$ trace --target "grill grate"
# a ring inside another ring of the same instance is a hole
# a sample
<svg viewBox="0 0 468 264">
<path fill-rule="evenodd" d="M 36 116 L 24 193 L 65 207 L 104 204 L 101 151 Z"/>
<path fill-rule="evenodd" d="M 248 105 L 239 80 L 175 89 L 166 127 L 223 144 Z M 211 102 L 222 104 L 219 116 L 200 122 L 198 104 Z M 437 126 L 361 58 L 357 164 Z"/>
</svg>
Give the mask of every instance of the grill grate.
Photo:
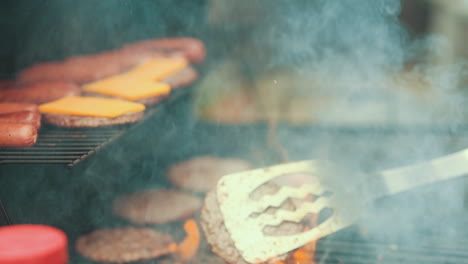
<svg viewBox="0 0 468 264">
<path fill-rule="evenodd" d="M 0 164 L 29 164 L 33 163 L 50 164 L 65 164 L 70 168 L 75 166 L 81 161 L 86 159 L 95 153 L 105 145 L 121 136 L 127 131 L 128 127 L 115 128 L 79 129 L 75 129 L 71 130 L 51 127 L 47 127 L 40 130 L 38 140 L 35 146 L 27 148 L 4 148 L 0 149 Z"/>
<path fill-rule="evenodd" d="M 98 128 L 76 129 L 59 128 L 52 126 L 43 126 L 39 132 L 37 143 L 33 147 L 25 148 L 0 148 L 0 165 L 5 164 L 65 164 L 70 168 L 76 167 L 76 165 L 94 154 L 106 145 L 122 136 L 132 127 L 143 123 L 161 108 L 188 94 L 187 89 L 179 89 L 171 94 L 171 96 L 154 106 L 147 108 L 143 119 L 133 124 Z"/>
<path fill-rule="evenodd" d="M 318 243 L 315 257 L 317 263 L 344 263 L 348 264 L 352 263 L 367 264 L 405 263 L 418 264 L 438 263 L 451 264 L 468 263 L 468 258 L 467 247 L 457 248 L 450 246 L 444 248 L 442 244 L 432 247 L 422 247 L 418 245 L 410 246 L 404 246 L 396 244 L 369 242 L 361 242 L 331 239 L 329 239 Z"/>
</svg>

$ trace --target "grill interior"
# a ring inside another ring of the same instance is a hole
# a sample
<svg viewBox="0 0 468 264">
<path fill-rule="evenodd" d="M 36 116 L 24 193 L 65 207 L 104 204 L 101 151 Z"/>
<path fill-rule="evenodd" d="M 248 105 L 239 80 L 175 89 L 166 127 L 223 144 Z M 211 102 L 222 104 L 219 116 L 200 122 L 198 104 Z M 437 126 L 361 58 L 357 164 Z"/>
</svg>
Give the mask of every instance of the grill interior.
<svg viewBox="0 0 468 264">
<path fill-rule="evenodd" d="M 3 184 L 0 188 L 0 196 L 14 223 L 41 223 L 54 225 L 65 230 L 69 236 L 70 244 L 71 264 L 95 263 L 78 255 L 74 249 L 74 243 L 77 237 L 99 228 L 125 226 L 130 223 L 117 219 L 111 212 L 111 205 L 114 198 L 123 193 L 154 187 L 170 187 L 164 176 L 166 170 L 175 163 L 200 155 L 213 155 L 223 157 L 235 157 L 250 160 L 258 167 L 278 162 L 278 155 L 269 149 L 266 143 L 268 128 L 265 124 L 242 126 L 230 126 L 202 123 L 191 119 L 183 107 L 191 107 L 181 96 L 189 94 L 179 91 L 163 103 L 147 110 L 144 120 L 132 125 L 98 129 L 69 130 L 45 126 L 41 131 L 41 136 L 37 145 L 30 149 L 1 149 L 0 175 Z M 277 131 L 278 139 L 287 148 L 291 160 L 297 160 L 306 157 L 320 157 L 323 153 L 322 146 L 332 146 L 351 152 L 363 144 L 369 145 L 368 153 L 360 153 L 364 156 L 378 156 L 382 163 L 375 162 L 369 166 L 377 167 L 390 164 L 401 165 L 416 162 L 413 157 L 413 148 L 433 139 L 445 146 L 436 153 L 427 153 L 426 157 L 431 158 L 458 150 L 468 145 L 466 130 L 448 132 L 444 130 L 418 128 L 403 130 L 399 128 L 377 130 L 357 128 L 303 127 L 280 126 Z M 398 238 L 378 239 L 364 235 L 354 226 L 319 241 L 316 253 L 316 263 L 412 263 L 468 263 L 468 236 L 461 228 L 456 240 L 445 237 L 443 233 L 422 235 L 415 243 L 401 242 Z M 379 146 L 383 142 L 414 142 L 413 146 L 404 146 L 395 156 Z M 182 222 L 164 226 L 156 226 L 159 230 L 169 232 L 179 239 L 182 231 Z M 213 253 L 205 250 L 194 263 L 211 263 L 199 260 Z M 443 202 L 433 198 L 434 206 L 443 206 Z M 450 215 L 451 218 L 468 219 L 465 215 Z M 146 263 L 160 263 L 163 259 L 157 259 Z M 72 170 L 65 169 L 86 161 Z M 32 163 L 27 166 L 16 166 L 25 163 Z M 22 178 L 20 186 L 17 175 Z M 449 185 L 440 188 L 446 191 Z"/>
<path fill-rule="evenodd" d="M 350 240 L 339 238 L 340 235 L 327 238 L 320 241 L 317 246 L 316 255 L 316 263 L 339 264 L 341 263 L 352 264 L 409 263 L 435 263 L 454 263 L 468 263 L 468 244 L 455 244 L 445 245 L 434 239 L 434 246 L 409 245 L 394 243 L 359 240 L 356 239 Z M 428 242 L 429 237 L 420 237 L 422 241 Z"/>
<path fill-rule="evenodd" d="M 40 131 L 38 140 L 35 146 L 30 148 L 4 148 L 0 150 L 0 164 L 25 163 L 38 163 L 65 164 L 69 167 L 74 167 L 81 161 L 86 159 L 110 142 L 121 136 L 127 130 L 124 128 L 116 128 L 108 129 L 102 128 L 91 130 L 68 130 L 48 127 Z"/>
</svg>

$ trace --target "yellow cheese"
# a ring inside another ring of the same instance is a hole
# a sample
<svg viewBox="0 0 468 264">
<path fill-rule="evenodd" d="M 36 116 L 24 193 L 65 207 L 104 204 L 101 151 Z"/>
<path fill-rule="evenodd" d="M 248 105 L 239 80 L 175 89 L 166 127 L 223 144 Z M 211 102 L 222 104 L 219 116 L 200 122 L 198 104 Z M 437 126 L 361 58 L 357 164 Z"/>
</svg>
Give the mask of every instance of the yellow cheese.
<svg viewBox="0 0 468 264">
<path fill-rule="evenodd" d="M 157 58 L 148 61 L 126 73 L 139 78 L 152 80 L 159 81 L 177 72 L 186 67 L 187 67 L 188 63 L 185 59 L 179 58 Z"/>
<path fill-rule="evenodd" d="M 90 97 L 67 97 L 48 103 L 39 106 L 40 113 L 51 114 L 62 114 L 73 115 L 88 116 L 114 118 L 129 113 L 140 112 L 145 110 L 145 106 L 143 104 L 121 100 L 104 98 Z"/>
<path fill-rule="evenodd" d="M 170 93 L 171 89 L 168 84 L 156 82 L 151 80 L 139 78 L 135 76 L 133 76 L 126 74 L 115 76 L 94 82 L 84 86 L 83 89 L 84 91 L 97 93 L 103 94 L 108 96 L 112 96 L 119 97 L 130 100 L 138 100 L 149 97 L 163 95 Z"/>
</svg>

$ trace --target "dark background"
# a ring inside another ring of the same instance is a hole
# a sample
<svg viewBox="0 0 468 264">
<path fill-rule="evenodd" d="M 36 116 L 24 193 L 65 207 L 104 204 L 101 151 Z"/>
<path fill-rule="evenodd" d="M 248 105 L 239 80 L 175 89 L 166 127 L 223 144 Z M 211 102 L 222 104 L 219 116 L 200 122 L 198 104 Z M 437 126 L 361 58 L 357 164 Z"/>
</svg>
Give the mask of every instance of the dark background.
<svg viewBox="0 0 468 264">
<path fill-rule="evenodd" d="M 60 60 L 68 56 L 82 54 L 93 53 L 118 47 L 122 44 L 143 39 L 179 36 L 187 36 L 200 37 L 204 27 L 205 0 L 176 1 L 170 0 L 140 0 L 136 1 L 122 0 L 101 1 L 89 0 L 47 0 L 41 1 L 19 0 L 2 0 L 0 4 L 0 33 L 1 37 L 0 48 L 0 79 L 13 78 L 15 73 L 19 70 L 37 62 L 52 60 Z"/>
<path fill-rule="evenodd" d="M 53 60 L 61 60 L 68 56 L 93 53 L 118 47 L 125 43 L 144 39 L 180 36 L 188 36 L 200 38 L 210 47 L 210 54 L 217 56 L 216 50 L 228 51 L 231 44 L 236 41 L 242 41 L 249 37 L 248 31 L 255 32 L 255 26 L 250 25 L 245 28 L 235 29 L 235 23 L 243 23 L 231 18 L 216 27 L 210 27 L 207 23 L 209 8 L 209 0 L 183 0 L 179 1 L 169 0 L 105 0 L 101 1 L 89 0 L 43 0 L 39 1 L 23 0 L 1 0 L 0 5 L 0 79 L 11 79 L 20 70 L 34 63 Z M 403 0 L 400 18 L 403 24 L 407 26 L 412 34 L 417 36 L 427 32 L 430 16 L 429 3 L 424 0 Z M 278 22 L 292 2 L 283 0 L 265 1 L 254 0 L 251 4 L 252 8 L 267 9 L 274 19 L 271 21 L 263 17 L 255 21 L 259 24 L 262 20 L 265 25 L 259 26 L 262 32 L 262 26 L 267 28 L 272 21 Z M 298 0 L 293 3 L 305 7 L 297 9 L 306 12 L 309 1 Z"/>
</svg>

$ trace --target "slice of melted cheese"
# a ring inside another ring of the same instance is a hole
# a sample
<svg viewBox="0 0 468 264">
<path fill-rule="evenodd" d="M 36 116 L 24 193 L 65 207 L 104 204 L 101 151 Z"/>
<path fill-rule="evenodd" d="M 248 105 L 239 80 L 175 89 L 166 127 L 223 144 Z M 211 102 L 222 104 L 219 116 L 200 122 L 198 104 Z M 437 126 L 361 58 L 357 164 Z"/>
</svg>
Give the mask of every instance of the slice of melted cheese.
<svg viewBox="0 0 468 264">
<path fill-rule="evenodd" d="M 48 103 L 39 106 L 40 112 L 46 114 L 61 114 L 85 116 L 114 118 L 129 113 L 141 112 L 145 110 L 145 106 L 143 104 L 132 102 L 114 99 L 91 97 L 76 97 L 67 97 Z"/>
<path fill-rule="evenodd" d="M 138 66 L 127 73 L 128 74 L 142 79 L 146 79 L 155 81 L 159 81 L 179 71 L 188 66 L 187 60 L 180 58 L 156 58 L 147 61 Z"/>
<path fill-rule="evenodd" d="M 113 96 L 131 100 L 138 100 L 149 97 L 169 94 L 172 88 L 167 84 L 154 81 L 126 74 L 122 74 L 94 82 L 83 86 L 83 91 L 97 93 L 109 96 Z"/>
</svg>

